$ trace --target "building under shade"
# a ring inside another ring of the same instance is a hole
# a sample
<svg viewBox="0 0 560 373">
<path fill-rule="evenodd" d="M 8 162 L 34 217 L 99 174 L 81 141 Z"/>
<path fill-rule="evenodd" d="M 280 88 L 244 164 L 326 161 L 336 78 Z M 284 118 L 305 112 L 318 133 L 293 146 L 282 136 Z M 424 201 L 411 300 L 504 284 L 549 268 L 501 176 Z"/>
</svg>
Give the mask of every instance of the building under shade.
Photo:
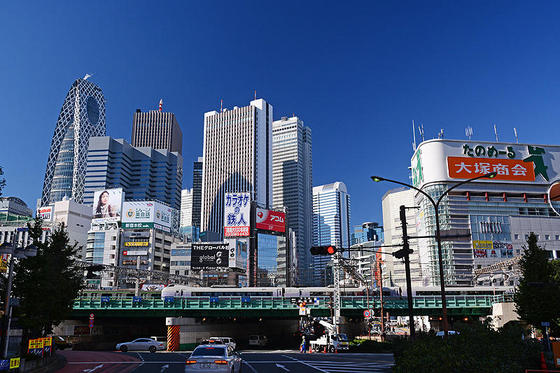
<svg viewBox="0 0 560 373">
<path fill-rule="evenodd" d="M 72 85 L 66 96 L 59 115 L 51 142 L 51 146 L 47 163 L 41 200 L 41 207 L 61 200 L 65 197 L 70 198 L 79 203 L 83 201 L 87 151 L 90 137 L 97 136 L 104 136 L 106 132 L 105 117 L 105 99 L 101 89 L 96 85 L 88 80 L 89 74 L 83 79 L 77 79 Z"/>
</svg>

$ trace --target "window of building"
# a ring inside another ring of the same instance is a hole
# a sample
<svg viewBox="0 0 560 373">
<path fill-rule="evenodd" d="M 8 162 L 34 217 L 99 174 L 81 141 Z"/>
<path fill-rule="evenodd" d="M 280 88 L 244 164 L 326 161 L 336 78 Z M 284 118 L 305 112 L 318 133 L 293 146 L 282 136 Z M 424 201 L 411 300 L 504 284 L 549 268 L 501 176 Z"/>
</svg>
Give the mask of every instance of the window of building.
<svg viewBox="0 0 560 373">
<path fill-rule="evenodd" d="M 514 234 L 514 239 L 517 240 L 519 239 L 519 234 Z"/>
<path fill-rule="evenodd" d="M 545 240 L 549 240 L 550 239 L 550 235 L 545 235 Z"/>
<path fill-rule="evenodd" d="M 547 251 L 548 255 L 548 256 L 551 260 L 553 257 L 553 251 Z"/>
<path fill-rule="evenodd" d="M 560 240 L 560 235 L 556 235 L 555 238 L 556 240 Z"/>
</svg>

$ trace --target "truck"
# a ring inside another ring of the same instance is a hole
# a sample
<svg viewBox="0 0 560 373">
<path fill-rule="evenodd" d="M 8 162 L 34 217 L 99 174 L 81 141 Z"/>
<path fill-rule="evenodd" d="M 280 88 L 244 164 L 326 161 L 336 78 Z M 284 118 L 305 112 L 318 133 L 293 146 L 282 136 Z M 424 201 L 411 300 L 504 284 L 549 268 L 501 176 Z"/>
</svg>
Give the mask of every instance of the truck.
<svg viewBox="0 0 560 373">
<path fill-rule="evenodd" d="M 347 335 L 343 333 L 337 333 L 336 326 L 327 322 L 323 320 L 318 321 L 325 329 L 323 334 L 318 339 L 310 341 L 310 345 L 313 351 L 319 352 L 322 351 L 335 352 L 344 351 L 348 351 L 349 347 L 349 344 Z"/>
</svg>

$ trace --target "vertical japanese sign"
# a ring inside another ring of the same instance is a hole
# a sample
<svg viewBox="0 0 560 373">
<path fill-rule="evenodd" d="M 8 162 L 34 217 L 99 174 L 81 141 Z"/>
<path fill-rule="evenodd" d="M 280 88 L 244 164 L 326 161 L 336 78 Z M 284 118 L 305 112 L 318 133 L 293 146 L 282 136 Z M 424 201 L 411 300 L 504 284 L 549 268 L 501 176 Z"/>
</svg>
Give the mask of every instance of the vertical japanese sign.
<svg viewBox="0 0 560 373">
<path fill-rule="evenodd" d="M 250 234 L 250 193 L 226 193 L 224 201 L 224 237 L 248 237 Z"/>
</svg>

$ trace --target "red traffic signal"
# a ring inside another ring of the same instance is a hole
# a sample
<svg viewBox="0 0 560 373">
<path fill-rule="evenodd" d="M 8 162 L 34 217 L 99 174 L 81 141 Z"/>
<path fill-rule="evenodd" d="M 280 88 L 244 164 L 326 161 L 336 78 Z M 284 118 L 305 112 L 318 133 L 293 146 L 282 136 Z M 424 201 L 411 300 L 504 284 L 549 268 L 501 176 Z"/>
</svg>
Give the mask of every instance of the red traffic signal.
<svg viewBox="0 0 560 373">
<path fill-rule="evenodd" d="M 329 245 L 331 246 L 323 246 L 311 247 L 310 251 L 312 255 L 334 255 L 338 250 L 335 246 Z"/>
</svg>

